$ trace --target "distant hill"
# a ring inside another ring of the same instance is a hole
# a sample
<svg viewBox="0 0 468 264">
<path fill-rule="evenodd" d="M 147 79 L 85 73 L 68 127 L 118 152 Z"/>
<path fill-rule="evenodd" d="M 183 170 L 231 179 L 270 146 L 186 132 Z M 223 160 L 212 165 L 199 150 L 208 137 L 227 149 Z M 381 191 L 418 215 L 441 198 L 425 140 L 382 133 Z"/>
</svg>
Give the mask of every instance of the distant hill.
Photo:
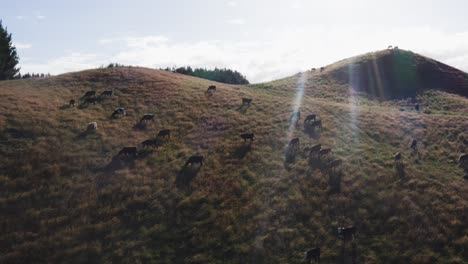
<svg viewBox="0 0 468 264">
<path fill-rule="evenodd" d="M 434 60 L 409 51 L 398 49 L 390 49 L 377 52 L 373 52 L 340 61 L 326 67 L 324 73 L 337 81 L 348 84 L 354 89 L 359 92 L 364 92 L 374 97 L 384 99 L 414 97 L 419 92 L 431 89 L 436 89 L 468 97 L 468 74 L 455 68 Z"/>
<path fill-rule="evenodd" d="M 422 76 L 404 71 L 381 71 L 387 80 L 382 93 L 376 92 L 375 97 L 385 96 L 386 100 L 374 100 L 372 85 L 356 85 L 356 79 L 365 77 L 364 70 L 372 64 L 367 55 L 327 66 L 324 71 L 309 71 L 268 83 L 245 85 L 230 85 L 170 72 L 137 67 L 118 67 L 82 71 L 51 77 L 5 81 L 0 83 L 0 263 L 304 263 L 304 252 L 319 245 L 321 251 L 321 263 L 340 263 L 342 259 L 342 242 L 337 234 L 338 227 L 355 225 L 357 231 L 355 242 L 357 263 L 465 263 L 467 258 L 468 185 L 457 162 L 458 156 L 468 150 L 468 100 L 458 88 L 418 89 L 414 99 L 406 99 L 406 87 L 422 87 L 410 76 Z M 331 155 L 320 162 L 309 156 L 310 148 L 317 144 L 333 149 Z M 375 53 L 380 68 L 391 68 L 390 58 L 399 58 L 393 50 Z M 98 97 L 96 105 L 82 97 L 88 90 L 113 90 L 113 96 Z M 458 71 L 436 64 L 432 69 L 443 69 L 436 80 L 457 79 Z M 304 127 L 304 117 L 315 113 L 324 129 Z M 204 155 L 203 165 L 184 165 L 191 155 Z M 396 151 L 402 154 L 404 179 L 393 161 Z M 138 156 L 116 156 L 125 147 L 137 147 Z M 302 114 L 297 126 L 288 124 L 291 113 L 299 109 Z M 403 51 L 403 61 L 431 61 Z M 116 107 L 124 107 L 128 114 L 120 118 L 111 118 Z M 327 160 L 342 159 L 342 168 L 330 169 Z M 251 145 L 239 136 L 243 133 L 254 133 L 255 139 Z M 359 65 L 359 74 L 349 79 L 349 65 Z M 154 113 L 154 121 L 138 123 L 145 113 Z M 300 141 L 298 148 L 287 148 L 289 141 L 296 136 Z M 157 137 L 158 131 L 171 129 L 170 138 Z M 410 149 L 411 139 L 417 139 L 419 155 Z M 86 132 L 89 122 L 97 122 L 97 132 Z M 351 245 L 346 243 L 346 263 L 350 263 Z M 218 91 L 207 95 L 206 88 L 215 84 Z M 157 146 L 144 147 L 141 142 L 149 139 Z M 242 98 L 252 98 L 250 106 L 242 105 Z M 75 107 L 68 106 L 71 99 L 77 100 Z M 413 106 L 416 102 L 422 107 L 418 112 Z"/>
</svg>

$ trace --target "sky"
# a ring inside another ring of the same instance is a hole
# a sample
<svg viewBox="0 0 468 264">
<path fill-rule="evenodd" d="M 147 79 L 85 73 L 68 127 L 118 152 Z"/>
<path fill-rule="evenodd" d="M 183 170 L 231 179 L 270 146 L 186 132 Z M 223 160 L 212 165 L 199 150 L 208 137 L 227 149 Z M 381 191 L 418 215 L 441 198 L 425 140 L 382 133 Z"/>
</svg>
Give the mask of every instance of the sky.
<svg viewBox="0 0 468 264">
<path fill-rule="evenodd" d="M 236 0 L 111 0 L 18 0 L 12 1 L 0 0 L 0 18 L 4 27 L 11 33 L 20 58 L 21 73 L 32 72 L 57 74 L 98 67 L 112 62 L 156 68 L 179 66 L 231 68 L 240 71 L 251 83 L 262 82 L 286 77 L 311 68 L 326 65 L 345 58 L 372 51 L 384 49 L 389 45 L 395 45 L 433 58 L 468 72 L 468 1 L 464 0 L 394 0 L 390 1 L 366 0 Z"/>
</svg>

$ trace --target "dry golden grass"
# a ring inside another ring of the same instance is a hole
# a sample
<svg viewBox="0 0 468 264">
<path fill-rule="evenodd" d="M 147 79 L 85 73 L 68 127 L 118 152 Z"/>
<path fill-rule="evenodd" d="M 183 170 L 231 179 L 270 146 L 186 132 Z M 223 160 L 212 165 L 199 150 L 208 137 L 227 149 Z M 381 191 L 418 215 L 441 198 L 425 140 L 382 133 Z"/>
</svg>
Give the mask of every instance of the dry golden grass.
<svg viewBox="0 0 468 264">
<path fill-rule="evenodd" d="M 325 126 L 321 134 L 309 137 L 299 125 L 291 134 L 301 140 L 301 149 L 319 143 L 332 149 L 335 157 L 344 160 L 341 193 L 329 193 L 328 174 L 309 166 L 305 156 L 299 153 L 293 162 L 285 163 L 285 148 L 288 141 L 288 119 L 292 111 L 299 75 L 269 83 L 246 86 L 226 85 L 172 73 L 141 68 L 114 68 L 93 70 L 34 80 L 6 81 L 0 83 L 0 208 L 1 214 L 0 263 L 80 262 L 169 263 L 303 263 L 303 251 L 316 245 L 322 248 L 322 261 L 335 264 L 340 258 L 341 243 L 336 236 L 336 227 L 343 225 L 356 225 L 358 231 L 356 243 L 359 263 L 462 263 L 467 259 L 468 237 L 467 221 L 468 189 L 462 170 L 456 163 L 457 156 L 468 149 L 468 98 L 439 91 L 430 91 L 419 96 L 427 113 L 401 108 L 403 101 L 377 101 L 347 93 L 347 88 L 324 73 L 306 73 L 305 94 L 301 104 L 302 120 L 307 113 L 317 113 Z M 123 146 L 136 146 L 145 139 L 155 138 L 158 130 L 172 129 L 171 139 L 153 150 L 140 148 L 139 158 L 119 162 L 112 159 Z M 82 96 L 89 89 L 105 90 L 113 89 L 116 95 L 95 105 L 68 108 L 68 100 Z M 186 159 L 195 152 L 205 156 L 205 163 L 200 170 L 183 168 Z M 407 179 L 401 181 L 395 173 L 393 153 L 402 151 Z M 155 113 L 157 118 L 144 129 L 133 128 L 144 113 Z M 420 141 L 421 161 L 410 156 L 409 144 L 414 137 Z M 239 134 L 252 131 L 257 138 L 250 149 L 245 148 Z M 128 116 L 111 120 L 110 115 L 117 106 L 126 107 Z M 99 124 L 96 134 L 84 134 L 87 124 L 94 121 Z M 250 108 L 240 108 L 242 96 L 254 99 Z M 212 83 L 219 87 L 212 97 L 204 93 Z M 177 184 L 192 177 L 189 185 Z"/>
</svg>

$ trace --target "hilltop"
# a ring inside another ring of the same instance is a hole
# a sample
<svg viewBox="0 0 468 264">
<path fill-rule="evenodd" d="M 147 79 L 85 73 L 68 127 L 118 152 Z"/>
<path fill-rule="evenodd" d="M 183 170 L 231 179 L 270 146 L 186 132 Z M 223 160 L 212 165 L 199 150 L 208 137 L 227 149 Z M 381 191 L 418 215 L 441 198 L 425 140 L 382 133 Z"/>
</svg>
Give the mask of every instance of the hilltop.
<svg viewBox="0 0 468 264">
<path fill-rule="evenodd" d="M 390 49 L 377 52 L 373 52 L 343 60 L 328 66 L 325 71 L 325 75 L 342 83 L 349 85 L 357 92 L 363 92 L 380 99 L 391 99 L 411 97 L 415 97 L 418 93 L 431 89 L 436 89 L 468 97 L 468 74 L 450 66 L 418 54 L 408 51 L 400 49 Z"/>
<path fill-rule="evenodd" d="M 357 229 L 356 242 L 358 263 L 463 263 L 467 258 L 468 186 L 456 161 L 458 155 L 468 150 L 468 100 L 460 88 L 418 89 L 414 99 L 385 96 L 386 100 L 376 100 L 367 93 L 372 86 L 358 86 L 350 90 L 345 72 L 349 65 L 370 65 L 366 55 L 327 66 L 324 71 L 310 71 L 268 83 L 241 86 L 222 84 L 175 73 L 135 67 L 90 70 L 41 79 L 16 80 L 0 82 L 0 228 L 0 263 L 111 262 L 144 263 L 303 263 L 304 251 L 320 245 L 323 263 L 336 263 L 341 255 L 341 243 L 336 234 L 337 227 L 355 225 Z M 342 177 L 339 192 L 330 187 L 327 171 L 310 165 L 305 150 L 318 143 L 332 149 L 334 158 L 343 160 Z M 96 104 L 80 104 L 79 99 L 87 90 L 113 90 L 114 96 L 104 98 Z M 142 148 L 138 143 L 156 136 L 160 129 L 171 129 L 171 138 L 163 141 L 158 148 Z M 301 127 L 304 116 L 314 112 L 322 122 L 324 130 L 311 133 Z M 292 137 L 300 138 L 300 150 L 293 159 L 285 159 L 286 145 Z M 139 146 L 138 158 L 115 159 L 116 154 L 125 146 Z M 401 179 L 396 175 L 393 154 L 402 152 L 406 178 Z M 203 167 L 184 168 L 185 161 L 194 153 L 205 156 Z M 300 125 L 290 127 L 287 120 L 298 105 L 302 115 Z M 135 126 L 144 113 L 155 113 L 155 121 L 143 126 Z M 111 119 L 112 111 L 119 106 L 127 108 L 127 117 Z M 413 138 L 418 140 L 421 159 L 411 153 L 409 145 Z M 250 147 L 238 135 L 253 132 L 256 139 Z M 88 122 L 98 122 L 96 133 L 85 133 Z M 254 99 L 250 107 L 241 107 L 242 97 Z M 391 82 L 401 80 L 386 76 L 389 80 L 383 91 L 391 91 Z M 382 63 L 391 51 L 375 53 Z M 209 85 L 217 85 L 217 91 L 210 95 L 205 92 Z M 78 101 L 76 107 L 67 106 L 70 98 Z M 422 105 L 421 111 L 414 110 L 414 101 Z"/>
</svg>

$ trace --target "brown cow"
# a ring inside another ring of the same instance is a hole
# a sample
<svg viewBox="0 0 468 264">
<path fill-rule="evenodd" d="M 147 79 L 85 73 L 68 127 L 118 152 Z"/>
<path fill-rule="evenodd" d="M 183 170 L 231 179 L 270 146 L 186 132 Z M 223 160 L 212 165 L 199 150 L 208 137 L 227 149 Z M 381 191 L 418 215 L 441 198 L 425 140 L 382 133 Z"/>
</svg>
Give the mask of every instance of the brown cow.
<svg viewBox="0 0 468 264">
<path fill-rule="evenodd" d="M 156 140 L 148 139 L 142 142 L 141 143 L 142 146 L 145 147 L 152 147 L 157 146 L 157 144 Z"/>
<path fill-rule="evenodd" d="M 172 132 L 168 129 L 163 129 L 162 131 L 161 129 L 157 135 L 157 137 L 165 137 L 170 138 L 170 132 Z"/>
</svg>

